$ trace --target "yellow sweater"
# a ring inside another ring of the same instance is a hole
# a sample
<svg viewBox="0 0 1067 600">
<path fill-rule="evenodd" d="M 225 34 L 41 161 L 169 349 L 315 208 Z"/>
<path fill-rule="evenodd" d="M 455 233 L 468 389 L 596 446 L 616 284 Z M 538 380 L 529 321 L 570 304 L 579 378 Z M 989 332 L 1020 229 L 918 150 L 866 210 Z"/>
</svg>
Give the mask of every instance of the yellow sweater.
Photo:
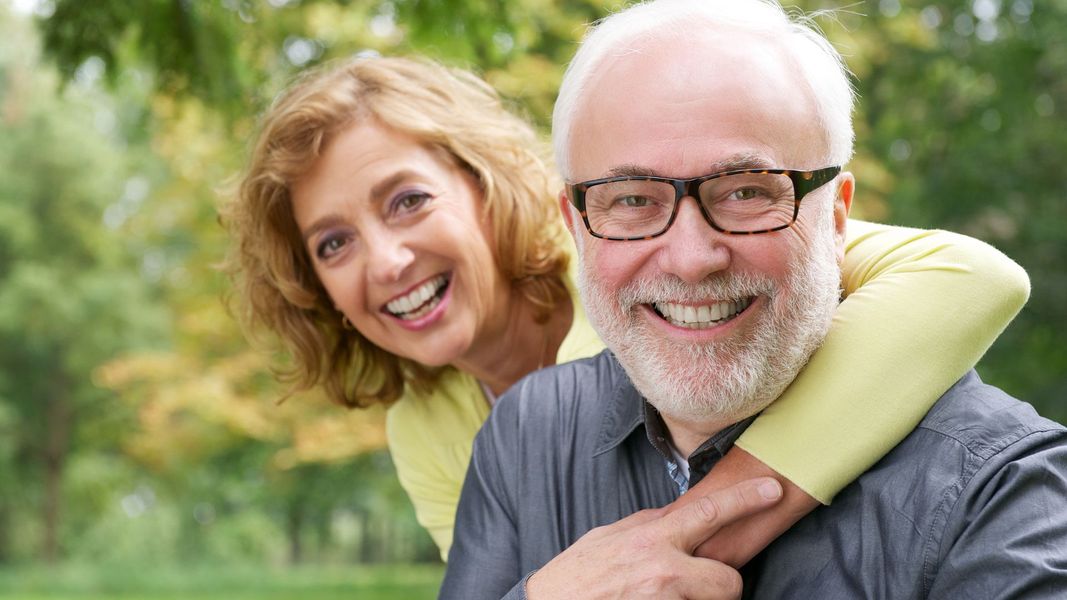
<svg viewBox="0 0 1067 600">
<path fill-rule="evenodd" d="M 737 444 L 822 502 L 828 504 L 834 495 L 877 461 L 912 430 L 936 399 L 977 362 L 1026 301 L 1030 283 L 1022 268 L 986 243 L 953 233 L 878 225 L 850 220 L 842 282 L 846 297 L 835 315 L 829 336 L 791 386 L 751 424 Z M 389 447 L 401 483 L 414 504 L 419 523 L 429 531 L 445 560 L 451 543 L 455 512 L 470 456 L 473 438 L 491 410 L 476 379 L 456 370 L 445 375 L 431 395 L 406 394 L 389 411 L 387 421 Z M 573 324 L 557 355 L 557 364 L 593 355 L 604 347 L 576 301 Z"/>
</svg>

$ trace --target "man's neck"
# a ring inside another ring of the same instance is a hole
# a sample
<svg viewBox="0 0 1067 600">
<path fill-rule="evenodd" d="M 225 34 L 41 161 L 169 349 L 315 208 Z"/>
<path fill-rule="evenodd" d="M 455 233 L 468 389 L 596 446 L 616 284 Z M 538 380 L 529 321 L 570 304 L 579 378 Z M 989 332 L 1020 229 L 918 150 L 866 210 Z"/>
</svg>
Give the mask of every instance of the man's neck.
<svg viewBox="0 0 1067 600">
<path fill-rule="evenodd" d="M 736 421 L 710 422 L 706 421 L 692 422 L 677 419 L 665 414 L 659 413 L 670 435 L 670 442 L 681 455 L 687 457 L 706 441 Z"/>
</svg>

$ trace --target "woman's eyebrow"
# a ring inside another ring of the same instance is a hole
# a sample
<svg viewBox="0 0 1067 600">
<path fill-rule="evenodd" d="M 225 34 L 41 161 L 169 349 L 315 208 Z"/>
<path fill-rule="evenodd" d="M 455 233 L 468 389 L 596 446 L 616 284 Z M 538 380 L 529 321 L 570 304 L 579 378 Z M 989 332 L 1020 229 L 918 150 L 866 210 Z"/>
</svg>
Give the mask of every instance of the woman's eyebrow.
<svg viewBox="0 0 1067 600">
<path fill-rule="evenodd" d="M 409 169 L 403 169 L 389 176 L 372 186 L 370 190 L 369 196 L 372 202 L 377 202 L 393 188 L 406 179 L 417 176 L 416 172 Z"/>
<path fill-rule="evenodd" d="M 340 214 L 332 213 L 324 216 L 313 222 L 301 235 L 305 247 L 313 236 L 322 231 L 343 223 L 344 219 Z"/>
<path fill-rule="evenodd" d="M 378 204 L 392 189 L 405 180 L 417 177 L 419 173 L 410 169 L 403 169 L 386 177 L 371 187 L 368 196 L 372 204 Z M 336 213 L 330 213 L 316 220 L 301 234 L 305 246 L 314 235 L 326 229 L 344 223 L 344 218 Z"/>
</svg>

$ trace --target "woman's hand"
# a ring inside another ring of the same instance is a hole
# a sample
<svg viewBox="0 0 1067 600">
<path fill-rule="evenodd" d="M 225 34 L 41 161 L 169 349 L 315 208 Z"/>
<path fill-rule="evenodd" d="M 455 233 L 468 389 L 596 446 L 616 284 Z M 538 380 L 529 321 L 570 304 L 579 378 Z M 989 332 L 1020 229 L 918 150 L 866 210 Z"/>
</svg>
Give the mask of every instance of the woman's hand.
<svg viewBox="0 0 1067 600">
<path fill-rule="evenodd" d="M 819 506 L 819 502 L 772 469 L 745 451 L 735 446 L 712 469 L 699 483 L 665 509 L 672 512 L 686 506 L 713 492 L 751 478 L 767 476 L 775 478 L 783 485 L 783 499 L 769 509 L 747 515 L 718 529 L 696 549 L 695 556 L 716 560 L 735 568 L 740 568 L 801 518 Z"/>
</svg>

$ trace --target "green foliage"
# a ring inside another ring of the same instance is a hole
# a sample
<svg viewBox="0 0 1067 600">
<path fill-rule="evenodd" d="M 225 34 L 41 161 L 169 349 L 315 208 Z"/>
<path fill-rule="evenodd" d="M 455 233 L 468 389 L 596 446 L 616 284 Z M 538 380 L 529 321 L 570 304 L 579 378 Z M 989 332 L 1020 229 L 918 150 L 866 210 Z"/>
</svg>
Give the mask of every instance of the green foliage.
<svg viewBox="0 0 1067 600">
<path fill-rule="evenodd" d="M 197 98 L 236 121 L 250 118 L 249 105 L 257 111 L 268 103 L 274 91 L 298 69 L 332 58 L 370 51 L 393 54 L 422 53 L 483 72 L 487 78 L 509 96 L 519 99 L 539 124 L 547 125 L 562 68 L 588 24 L 619 3 L 600 0 L 378 0 L 259 2 L 232 0 L 217 2 L 184 2 L 176 0 L 148 0 L 136 3 L 113 0 L 87 3 L 76 0 L 56 0 L 54 13 L 39 22 L 46 50 L 69 80 L 88 60 L 100 60 L 111 80 L 126 70 L 143 66 L 154 75 L 156 89 L 163 94 Z"/>
<path fill-rule="evenodd" d="M 1031 276 L 1032 298 L 1018 319 L 987 355 L 979 369 L 987 380 L 1035 404 L 1042 414 L 1067 423 L 1067 411 L 1060 401 L 1067 389 L 1067 316 L 1067 205 L 1062 201 L 1067 190 L 1067 172 L 1059 165 L 1067 154 L 1067 61 L 1067 45 L 1061 32 L 1067 30 L 1067 2 L 1014 1 L 961 3 L 930 2 L 868 3 L 866 18 L 845 18 L 860 50 L 849 62 L 858 75 L 860 102 L 858 136 L 860 159 L 878 164 L 887 177 L 870 190 L 860 173 L 858 208 L 873 201 L 877 217 L 902 224 L 957 230 L 993 243 L 1024 266 Z"/>
<path fill-rule="evenodd" d="M 107 209 L 123 198 L 123 185 L 131 173 L 123 140 L 112 133 L 108 99 L 79 84 L 70 86 L 65 94 L 56 94 L 57 77 L 49 70 L 37 71 L 36 46 L 27 29 L 0 14 L 4 34 L 0 54 L 6 89 L 0 123 L 0 233 L 0 371 L 4 372 L 0 394 L 14 423 L 10 440 L 16 457 L 11 470 L 37 484 L 0 494 L 0 519 L 15 519 L 15 512 L 39 505 L 44 523 L 41 543 L 44 556 L 55 557 L 59 551 L 59 522 L 63 509 L 63 473 L 69 451 L 98 417 L 113 417 L 94 409 L 110 395 L 92 385 L 91 373 L 101 362 L 122 352 L 148 347 L 166 340 L 167 322 L 146 282 L 140 276 L 137 260 L 105 224 Z"/>
<path fill-rule="evenodd" d="M 239 32 L 236 24 L 248 14 L 250 2 L 183 2 L 171 0 L 145 0 L 133 3 L 122 0 L 99 0 L 92 2 L 73 0 L 55 0 L 52 16 L 43 22 L 44 43 L 55 58 L 61 72 L 70 80 L 87 57 L 96 57 L 102 60 L 107 72 L 114 77 L 123 58 L 135 48 L 138 55 L 153 66 L 161 89 L 176 93 L 192 93 L 214 103 L 223 104 L 237 101 L 245 84 L 235 54 Z"/>
</svg>

